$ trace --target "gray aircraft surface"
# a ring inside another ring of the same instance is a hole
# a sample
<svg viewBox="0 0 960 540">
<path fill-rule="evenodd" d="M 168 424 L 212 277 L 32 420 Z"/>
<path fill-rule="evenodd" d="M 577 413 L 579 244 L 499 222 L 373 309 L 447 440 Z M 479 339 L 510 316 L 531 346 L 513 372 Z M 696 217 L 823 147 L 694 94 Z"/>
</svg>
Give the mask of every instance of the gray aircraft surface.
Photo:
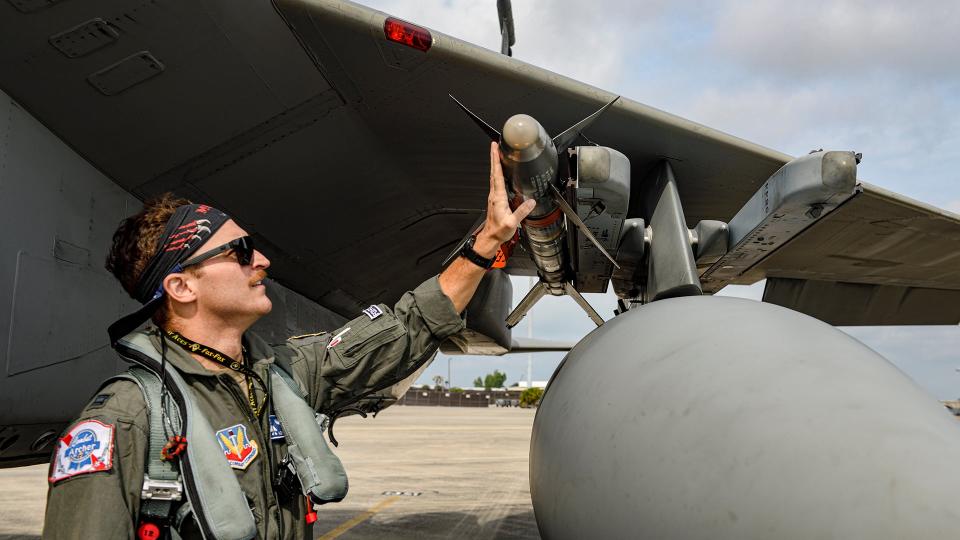
<svg viewBox="0 0 960 540">
<path fill-rule="evenodd" d="M 535 421 L 529 468 L 534 510 L 543 537 L 734 538 L 929 538 L 956 535 L 960 512 L 952 502 L 960 475 L 960 432 L 944 409 L 883 359 L 830 325 L 956 325 L 960 320 L 960 217 L 868 184 L 855 176 L 859 155 L 849 151 L 821 151 L 794 158 L 513 59 L 509 2 L 501 1 L 502 53 L 490 51 L 343 0 L 83 1 L 9 0 L 0 3 L 0 364 L 0 467 L 47 462 L 52 442 L 101 381 L 124 367 L 108 345 L 106 326 L 135 307 L 102 266 L 113 230 L 144 198 L 168 191 L 222 208 L 252 233 L 272 263 L 274 312 L 257 326 L 270 340 L 339 325 L 373 302 L 390 301 L 437 271 L 481 219 L 487 186 L 484 136 L 501 141 L 501 158 L 513 192 L 539 201 L 504 268 L 491 271 L 466 314 L 468 329 L 443 346 L 448 351 L 491 355 L 550 344 L 519 342 L 510 329 L 543 294 L 571 295 L 597 323 L 602 322 L 579 294 L 613 288 L 620 300 L 618 315 L 576 345 L 555 373 Z M 724 286 L 767 280 L 762 303 L 711 296 Z M 512 313 L 509 275 L 539 276 L 539 283 Z"/>
</svg>

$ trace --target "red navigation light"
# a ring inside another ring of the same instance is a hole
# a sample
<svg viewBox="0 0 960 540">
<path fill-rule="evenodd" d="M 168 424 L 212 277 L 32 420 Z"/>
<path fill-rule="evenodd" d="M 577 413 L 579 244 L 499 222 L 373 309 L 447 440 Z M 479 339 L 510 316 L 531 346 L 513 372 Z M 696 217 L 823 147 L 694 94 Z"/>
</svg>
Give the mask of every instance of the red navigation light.
<svg viewBox="0 0 960 540">
<path fill-rule="evenodd" d="M 431 47 L 433 40 L 431 35 L 428 30 L 399 19 L 388 17 L 384 23 L 384 32 L 387 39 L 419 50 L 425 52 Z"/>
</svg>

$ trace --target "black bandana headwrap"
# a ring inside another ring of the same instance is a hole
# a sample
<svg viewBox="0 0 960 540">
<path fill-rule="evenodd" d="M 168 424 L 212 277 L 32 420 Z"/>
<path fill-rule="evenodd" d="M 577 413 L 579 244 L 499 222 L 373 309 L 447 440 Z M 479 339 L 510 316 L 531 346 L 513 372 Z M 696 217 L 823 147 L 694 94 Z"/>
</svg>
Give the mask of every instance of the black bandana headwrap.
<svg viewBox="0 0 960 540">
<path fill-rule="evenodd" d="M 167 223 L 157 251 L 140 276 L 132 296 L 144 306 L 137 311 L 118 320 L 107 329 L 113 345 L 121 338 L 134 330 L 150 318 L 162 302 L 163 292 L 162 282 L 167 275 L 183 271 L 181 264 L 188 259 L 230 218 L 220 210 L 201 204 L 191 204 L 178 207 Z"/>
</svg>

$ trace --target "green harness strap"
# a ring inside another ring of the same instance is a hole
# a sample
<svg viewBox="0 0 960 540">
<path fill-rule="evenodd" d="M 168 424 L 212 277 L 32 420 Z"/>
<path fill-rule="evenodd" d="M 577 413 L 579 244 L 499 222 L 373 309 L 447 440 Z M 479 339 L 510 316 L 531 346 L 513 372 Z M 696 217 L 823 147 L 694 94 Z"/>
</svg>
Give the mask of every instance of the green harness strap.
<svg viewBox="0 0 960 540">
<path fill-rule="evenodd" d="M 168 396 L 166 409 L 169 425 L 165 427 L 161 404 L 162 394 L 159 376 L 139 366 L 131 366 L 126 373 L 118 375 L 114 378 L 133 381 L 140 387 L 147 405 L 149 424 L 149 431 L 146 469 L 141 496 L 140 515 L 150 520 L 169 525 L 172 504 L 183 499 L 183 488 L 180 479 L 180 472 L 173 462 L 161 460 L 161 453 L 171 434 L 180 434 L 181 422 L 179 408 Z"/>
</svg>

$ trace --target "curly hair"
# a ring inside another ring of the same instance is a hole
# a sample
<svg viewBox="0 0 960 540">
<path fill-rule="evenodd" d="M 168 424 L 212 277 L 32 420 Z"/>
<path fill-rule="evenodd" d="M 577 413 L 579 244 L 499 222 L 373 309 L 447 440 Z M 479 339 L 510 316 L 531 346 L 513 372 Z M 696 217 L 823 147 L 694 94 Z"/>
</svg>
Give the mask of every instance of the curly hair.
<svg viewBox="0 0 960 540">
<path fill-rule="evenodd" d="M 159 248 L 162 235 L 168 221 L 178 207 L 190 203 L 187 199 L 174 197 L 172 193 L 165 193 L 145 202 L 140 212 L 123 220 L 113 236 L 113 243 L 105 263 L 105 268 L 116 277 L 129 295 L 134 298 L 137 281 L 151 259 Z M 164 302 L 154 314 L 153 321 L 161 328 L 169 318 L 167 306 Z"/>
</svg>

